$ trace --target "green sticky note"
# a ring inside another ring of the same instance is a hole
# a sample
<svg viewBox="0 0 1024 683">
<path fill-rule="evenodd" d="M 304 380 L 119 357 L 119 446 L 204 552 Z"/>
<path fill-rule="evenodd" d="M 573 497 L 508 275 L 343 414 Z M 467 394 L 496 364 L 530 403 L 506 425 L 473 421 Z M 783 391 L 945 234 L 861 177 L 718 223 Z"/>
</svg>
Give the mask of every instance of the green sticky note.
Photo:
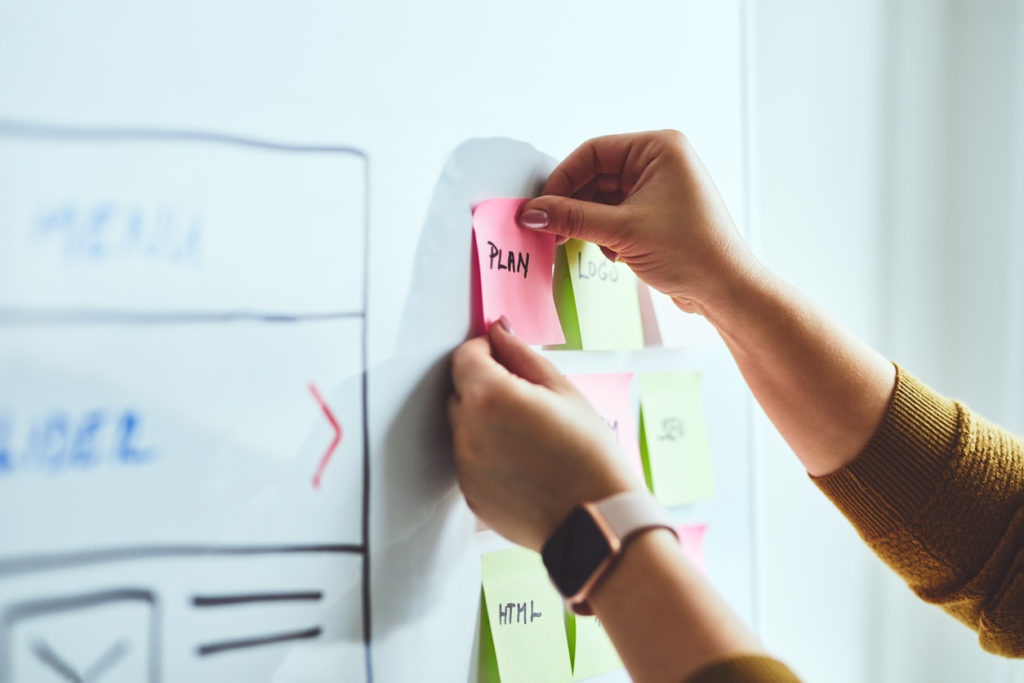
<svg viewBox="0 0 1024 683">
<path fill-rule="evenodd" d="M 570 239 L 558 252 L 555 259 L 554 296 L 566 343 L 552 348 L 595 350 L 639 349 L 644 346 L 636 277 L 625 263 L 609 261 L 596 244 Z"/>
<path fill-rule="evenodd" d="M 487 615 L 486 598 L 481 587 L 481 616 L 480 635 L 478 653 L 478 672 L 477 683 L 500 683 L 500 679 L 493 637 Z"/>
<path fill-rule="evenodd" d="M 487 652 L 488 643 L 483 642 L 489 631 L 499 680 L 503 683 L 534 682 L 540 683 L 553 682 L 563 683 L 572 679 L 565 626 L 563 602 L 551 583 L 538 553 L 521 547 L 484 554 L 481 559 L 483 594 L 482 613 L 485 623 L 481 625 L 481 654 Z M 481 677 L 487 678 L 485 657 L 481 657 Z"/>
<path fill-rule="evenodd" d="M 670 506 L 684 504 L 711 498 L 713 494 L 713 478 L 707 430 L 700 395 L 700 372 L 678 372 L 674 373 L 644 374 L 640 376 L 640 444 L 645 476 L 648 486 L 663 503 Z"/>
<path fill-rule="evenodd" d="M 577 681 L 620 669 L 623 665 L 610 639 L 597 618 L 593 616 L 580 616 L 566 610 L 566 624 L 571 662 L 573 669 L 573 680 Z"/>
<path fill-rule="evenodd" d="M 554 262 L 553 287 L 553 297 L 565 340 L 563 345 L 552 345 L 548 348 L 561 349 L 582 349 L 576 303 L 565 250 L 564 246 L 559 246 L 556 251 Z"/>
</svg>

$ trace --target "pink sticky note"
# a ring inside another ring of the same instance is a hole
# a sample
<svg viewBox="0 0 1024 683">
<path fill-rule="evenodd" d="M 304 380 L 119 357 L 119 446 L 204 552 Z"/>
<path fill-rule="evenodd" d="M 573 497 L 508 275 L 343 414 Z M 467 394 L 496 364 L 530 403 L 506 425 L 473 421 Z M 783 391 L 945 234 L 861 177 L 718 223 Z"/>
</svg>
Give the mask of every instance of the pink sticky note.
<svg viewBox="0 0 1024 683">
<path fill-rule="evenodd" d="M 640 478 L 644 479 L 643 469 L 630 400 L 631 373 L 571 375 L 567 377 L 580 391 L 614 431 L 627 459 Z"/>
<path fill-rule="evenodd" d="M 527 344 L 560 344 L 565 342 L 553 299 L 552 286 L 555 235 L 521 228 L 514 222 L 518 209 L 527 200 L 502 198 L 483 201 L 473 211 L 474 246 L 480 275 L 480 295 L 483 323 L 488 326 L 503 315 L 507 317 L 516 335 Z"/>
<path fill-rule="evenodd" d="M 702 574 L 707 575 L 704 548 L 704 538 L 707 528 L 706 524 L 693 525 L 683 524 L 676 527 L 682 552 Z"/>
</svg>

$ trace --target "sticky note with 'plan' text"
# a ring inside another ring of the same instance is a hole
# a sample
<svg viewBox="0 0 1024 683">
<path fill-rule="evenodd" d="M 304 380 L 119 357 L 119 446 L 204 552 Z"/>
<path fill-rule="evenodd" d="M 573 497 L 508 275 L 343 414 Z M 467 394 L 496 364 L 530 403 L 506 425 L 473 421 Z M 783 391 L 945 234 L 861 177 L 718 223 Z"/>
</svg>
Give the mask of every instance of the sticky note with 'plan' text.
<svg viewBox="0 0 1024 683">
<path fill-rule="evenodd" d="M 515 221 L 518 210 L 526 200 L 503 198 L 483 201 L 473 209 L 474 250 L 479 270 L 482 320 L 486 327 L 505 314 L 517 336 L 527 344 L 560 344 L 565 341 L 553 300 L 552 283 L 555 235 L 520 228 Z"/>
</svg>

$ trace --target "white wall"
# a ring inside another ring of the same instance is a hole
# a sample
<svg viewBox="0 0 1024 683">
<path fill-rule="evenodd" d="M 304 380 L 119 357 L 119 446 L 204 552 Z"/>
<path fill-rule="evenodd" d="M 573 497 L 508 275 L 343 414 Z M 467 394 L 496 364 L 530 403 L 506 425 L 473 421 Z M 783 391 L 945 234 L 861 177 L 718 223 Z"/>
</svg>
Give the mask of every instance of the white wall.
<svg viewBox="0 0 1024 683">
<path fill-rule="evenodd" d="M 1024 6 L 1013 0 L 921 2 L 790 1 L 753 4 L 754 219 L 757 251 L 770 266 L 813 297 L 842 322 L 941 391 L 960 398 L 986 416 L 1019 432 L 1024 430 L 1024 192 Z M 1021 665 L 980 652 L 974 633 L 917 599 L 875 558 L 811 484 L 788 449 L 762 417 L 760 435 L 761 489 L 761 630 L 767 645 L 809 681 L 1022 681 Z"/>
<path fill-rule="evenodd" d="M 771 268 L 813 297 L 843 323 L 873 343 L 879 340 L 881 318 L 876 305 L 881 292 L 880 223 L 882 196 L 876 178 L 880 157 L 883 1 L 824 3 L 807 0 L 756 3 L 753 8 L 754 219 L 756 251 Z M 877 608 L 875 596 L 880 562 L 868 551 L 846 521 L 808 479 L 802 467 L 764 417 L 760 417 L 761 505 L 760 629 L 767 647 L 809 681 L 858 682 L 874 679 L 870 655 Z"/>
<path fill-rule="evenodd" d="M 887 295 L 881 302 L 886 316 L 886 351 L 935 388 L 963 401 L 988 418 L 1020 433 L 1024 428 L 1021 376 L 1022 345 L 1024 234 L 1019 195 L 1024 184 L 1021 137 L 1024 132 L 1022 44 L 1024 37 L 1024 6 L 1014 0 L 926 3 L 905 0 L 891 5 L 887 43 L 886 123 L 889 147 L 881 178 L 886 189 Z M 877 651 L 881 681 L 1024 680 L 1022 665 L 981 652 L 975 634 L 933 608 L 909 598 L 901 581 L 886 574 L 882 580 Z"/>
</svg>

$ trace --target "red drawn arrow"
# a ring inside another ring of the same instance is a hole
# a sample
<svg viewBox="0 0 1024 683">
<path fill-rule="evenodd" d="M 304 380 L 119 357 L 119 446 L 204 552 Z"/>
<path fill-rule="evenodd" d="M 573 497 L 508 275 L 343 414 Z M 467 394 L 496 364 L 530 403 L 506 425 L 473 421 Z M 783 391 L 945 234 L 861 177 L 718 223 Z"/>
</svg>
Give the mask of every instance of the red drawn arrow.
<svg viewBox="0 0 1024 683">
<path fill-rule="evenodd" d="M 312 482 L 314 489 L 319 489 L 323 473 L 335 450 L 341 441 L 342 437 L 342 430 L 339 423 L 313 383 L 309 383 L 308 388 L 329 422 L 334 432 L 334 437 L 321 459 L 313 478 Z"/>
</svg>

